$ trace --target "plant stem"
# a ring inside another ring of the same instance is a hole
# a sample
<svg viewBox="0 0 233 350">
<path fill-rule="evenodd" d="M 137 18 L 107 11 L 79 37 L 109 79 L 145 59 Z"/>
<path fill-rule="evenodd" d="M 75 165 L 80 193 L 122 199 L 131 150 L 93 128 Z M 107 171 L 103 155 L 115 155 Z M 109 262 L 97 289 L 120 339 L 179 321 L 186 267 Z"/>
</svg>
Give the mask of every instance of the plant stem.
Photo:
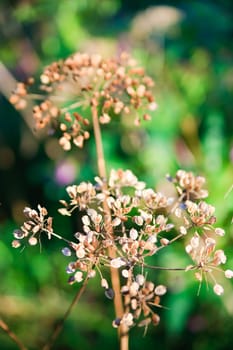
<svg viewBox="0 0 233 350">
<path fill-rule="evenodd" d="M 106 179 L 107 175 L 103 147 L 100 127 L 99 123 L 98 114 L 96 106 L 92 106 L 92 112 L 93 126 L 96 145 L 97 161 L 98 171 L 99 175 L 104 181 L 104 185 L 103 191 L 107 190 L 107 184 Z M 115 314 L 117 318 L 121 318 L 123 316 L 124 312 L 123 304 L 120 289 L 120 281 L 118 269 L 116 269 L 110 266 L 111 279 L 112 285 L 115 295 L 114 300 L 114 304 Z M 118 334 L 120 339 L 120 350 L 128 350 L 128 326 L 120 325 Z M 103 208 L 106 215 L 105 225 L 108 232 L 112 237 L 114 234 L 111 224 L 111 213 L 106 201 L 106 197 L 103 203 Z M 109 246 L 108 250 L 108 254 L 111 259 L 115 258 L 116 256 L 115 250 Z"/>
<path fill-rule="evenodd" d="M 11 339 L 15 342 L 20 350 L 27 350 L 27 349 L 21 341 L 16 335 L 2 319 L 0 317 L 0 328 L 2 328 L 4 332 L 6 332 Z"/>
<path fill-rule="evenodd" d="M 142 266 L 146 268 L 154 269 L 164 271 L 185 271 L 195 270 L 199 267 L 194 265 L 189 267 L 188 270 L 187 270 L 187 266 L 186 268 L 174 268 L 164 267 L 156 266 L 145 264 L 143 262 Z"/>
<path fill-rule="evenodd" d="M 64 324 L 66 320 L 69 316 L 71 312 L 74 307 L 78 302 L 83 293 L 84 292 L 88 282 L 88 274 L 86 278 L 84 281 L 84 282 L 72 301 L 63 317 L 59 323 L 57 325 L 54 331 L 51 336 L 49 341 L 43 346 L 42 350 L 50 350 L 63 328 Z"/>
<path fill-rule="evenodd" d="M 106 168 L 104 155 L 103 148 L 101 133 L 98 117 L 98 115 L 96 107 L 92 107 L 92 111 L 93 125 L 95 139 L 96 145 L 97 159 L 97 163 L 99 175 L 102 179 L 106 179 L 107 174 L 106 172 Z"/>
</svg>

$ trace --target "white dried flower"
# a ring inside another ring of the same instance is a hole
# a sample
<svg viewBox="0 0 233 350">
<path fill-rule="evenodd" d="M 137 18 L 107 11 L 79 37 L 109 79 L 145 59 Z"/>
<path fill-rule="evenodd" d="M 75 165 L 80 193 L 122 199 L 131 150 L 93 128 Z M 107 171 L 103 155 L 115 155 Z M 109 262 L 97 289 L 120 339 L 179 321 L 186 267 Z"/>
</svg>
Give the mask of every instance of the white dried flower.
<svg viewBox="0 0 233 350">
<path fill-rule="evenodd" d="M 225 272 L 225 277 L 230 279 L 231 278 L 233 277 L 233 271 L 229 269 L 228 268 Z"/>
<path fill-rule="evenodd" d="M 200 243 L 200 240 L 198 235 L 196 235 L 192 237 L 190 243 L 192 248 L 194 248 L 194 249 L 198 247 Z"/>
<path fill-rule="evenodd" d="M 121 259 L 123 258 L 117 257 L 119 258 L 115 258 L 111 260 L 110 265 L 115 268 L 120 268 L 120 267 L 125 265 L 126 263 Z"/>
<path fill-rule="evenodd" d="M 109 287 L 107 280 L 104 278 L 102 278 L 101 281 L 101 287 L 104 287 L 102 288 L 108 289 Z"/>
<path fill-rule="evenodd" d="M 41 83 L 44 84 L 49 84 L 50 82 L 50 80 L 48 76 L 44 74 L 43 73 L 40 77 Z"/>
<path fill-rule="evenodd" d="M 219 236 L 224 236 L 225 235 L 225 231 L 221 228 L 216 228 L 215 230 L 215 234 Z"/>
<path fill-rule="evenodd" d="M 129 235 L 132 240 L 136 240 L 138 236 L 138 231 L 136 229 L 132 228 L 129 232 Z"/>
<path fill-rule="evenodd" d="M 115 217 L 112 221 L 112 226 L 115 227 L 120 225 L 121 223 L 121 219 L 119 217 Z"/>
<path fill-rule="evenodd" d="M 183 226 L 180 227 L 180 232 L 182 235 L 186 235 L 187 233 L 187 229 Z"/>
<path fill-rule="evenodd" d="M 146 87 L 145 86 L 141 84 L 142 85 L 139 85 L 136 91 L 136 92 L 139 97 L 143 97 L 146 90 Z"/>
<path fill-rule="evenodd" d="M 77 282 L 81 282 L 83 279 L 83 273 L 81 271 L 77 271 L 74 275 L 75 281 Z"/>
<path fill-rule="evenodd" d="M 126 313 L 128 314 L 124 314 L 122 318 L 121 323 L 122 323 L 128 327 L 132 326 L 133 324 L 133 317 L 132 313 Z"/>
<path fill-rule="evenodd" d="M 215 284 L 213 288 L 215 294 L 220 296 L 221 295 L 224 293 L 224 288 L 219 284 Z"/>
<path fill-rule="evenodd" d="M 104 114 L 100 116 L 99 119 L 100 123 L 102 124 L 106 124 L 110 122 L 111 120 L 110 116 L 106 113 L 102 113 Z"/>
<path fill-rule="evenodd" d="M 123 269 L 121 273 L 124 278 L 128 278 L 129 276 L 129 271 L 125 269 Z"/>
<path fill-rule="evenodd" d="M 21 246 L 21 243 L 17 240 L 13 240 L 12 242 L 12 246 L 13 248 L 17 248 Z"/>
<path fill-rule="evenodd" d="M 96 275 L 96 271 L 95 270 L 91 270 L 88 274 L 88 278 L 94 278 Z"/>
<path fill-rule="evenodd" d="M 82 258 L 86 257 L 85 256 L 85 250 L 83 246 L 81 245 L 79 245 L 76 251 L 76 256 L 81 259 Z"/>
<path fill-rule="evenodd" d="M 166 286 L 162 285 L 159 285 L 155 288 L 154 293 L 159 296 L 160 296 L 164 295 L 167 291 L 167 290 Z"/>
<path fill-rule="evenodd" d="M 90 217 L 93 222 L 94 222 L 96 217 L 97 217 L 97 211 L 95 209 L 89 208 L 88 207 L 87 212 L 88 216 Z"/>
<path fill-rule="evenodd" d="M 191 253 L 193 249 L 191 245 L 189 244 L 185 247 L 185 251 L 189 254 Z"/>
<path fill-rule="evenodd" d="M 216 265 L 225 264 L 227 259 L 225 253 L 224 255 L 224 251 L 222 250 L 219 250 L 215 251 L 213 263 Z"/>
<path fill-rule="evenodd" d="M 82 221 L 84 225 L 89 226 L 90 224 L 90 220 L 88 216 L 86 215 L 85 214 L 82 218 Z"/>
<path fill-rule="evenodd" d="M 28 241 L 31 246 L 33 246 L 37 244 L 38 242 L 37 238 L 35 237 L 30 237 Z"/>
<path fill-rule="evenodd" d="M 150 102 L 149 109 L 151 111 L 155 111 L 158 107 L 157 103 L 153 102 L 151 104 Z"/>
<path fill-rule="evenodd" d="M 163 246 L 167 246 L 170 242 L 169 240 L 165 238 L 161 238 L 160 241 L 160 242 Z"/>
<path fill-rule="evenodd" d="M 138 226 L 142 226 L 144 221 L 142 217 L 140 216 L 134 216 L 134 221 Z"/>
<path fill-rule="evenodd" d="M 139 289 L 139 283 L 137 282 L 132 282 L 132 284 L 130 286 L 130 293 L 132 296 L 137 294 L 137 292 Z"/>
<path fill-rule="evenodd" d="M 139 275 L 136 275 L 136 281 L 141 287 L 143 285 L 145 281 L 145 277 L 141 274 L 137 274 Z"/>
</svg>

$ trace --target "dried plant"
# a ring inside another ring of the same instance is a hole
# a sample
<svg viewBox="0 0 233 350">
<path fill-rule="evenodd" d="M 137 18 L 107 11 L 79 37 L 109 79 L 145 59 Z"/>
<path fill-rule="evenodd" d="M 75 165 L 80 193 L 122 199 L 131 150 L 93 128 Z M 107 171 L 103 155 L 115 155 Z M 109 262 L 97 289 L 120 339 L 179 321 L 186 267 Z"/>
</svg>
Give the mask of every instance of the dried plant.
<svg viewBox="0 0 233 350">
<path fill-rule="evenodd" d="M 159 311 L 161 306 L 161 298 L 167 291 L 166 280 L 163 285 L 149 279 L 151 269 L 194 271 L 194 275 L 197 280 L 209 279 L 213 285 L 213 291 L 220 296 L 224 290 L 221 284 L 216 278 L 216 271 L 232 279 L 233 271 L 221 269 L 221 265 L 227 261 L 224 251 L 216 248 L 217 239 L 224 235 L 224 230 L 214 226 L 216 219 L 214 215 L 215 208 L 204 200 L 209 196 L 205 186 L 205 178 L 179 169 L 174 176 L 167 175 L 167 180 L 175 190 L 173 195 L 169 196 L 148 187 L 133 174 L 131 170 L 112 170 L 107 175 L 101 135 L 101 124 L 109 123 L 114 118 L 130 118 L 135 114 L 134 123 L 139 126 L 141 119 L 150 120 L 150 111 L 155 110 L 157 106 L 152 94 L 153 80 L 145 74 L 143 69 L 137 66 L 134 60 L 124 53 L 117 59 L 104 59 L 100 56 L 77 53 L 63 61 L 55 62 L 45 68 L 40 77 L 39 93 L 32 92 L 34 80 L 30 78 L 26 84 L 19 83 L 10 100 L 17 109 L 25 108 L 28 98 L 40 101 L 34 106 L 33 113 L 36 130 L 45 129 L 49 134 L 59 129 L 59 143 L 65 151 L 69 151 L 73 145 L 82 148 L 93 129 L 96 146 L 98 173 L 93 183 L 84 182 L 66 187 L 67 198 L 61 201 L 60 215 L 73 216 L 77 208 L 82 222 L 82 230 L 75 233 L 69 241 L 53 230 L 53 220 L 48 214 L 47 209 L 39 205 L 36 209 L 26 207 L 24 211 L 26 220 L 20 228 L 14 231 L 13 247 L 19 247 L 26 244 L 33 245 L 40 243 L 41 236 L 46 235 L 48 239 L 57 238 L 65 242 L 62 252 L 68 259 L 67 266 L 68 282 L 82 284 L 71 306 L 64 317 L 64 321 L 83 292 L 90 278 L 98 278 L 106 297 L 114 300 L 115 316 L 111 324 L 118 329 L 121 350 L 128 350 L 129 329 L 135 325 L 146 328 L 151 324 L 157 326 L 160 321 Z M 177 268 L 148 265 L 147 258 L 155 255 L 180 239 L 184 244 L 184 253 L 190 255 L 191 261 L 190 265 Z M 43 349 L 47 350 L 51 348 L 62 327 L 61 323 Z M 107 270 L 110 270 L 111 280 L 108 280 Z"/>
</svg>

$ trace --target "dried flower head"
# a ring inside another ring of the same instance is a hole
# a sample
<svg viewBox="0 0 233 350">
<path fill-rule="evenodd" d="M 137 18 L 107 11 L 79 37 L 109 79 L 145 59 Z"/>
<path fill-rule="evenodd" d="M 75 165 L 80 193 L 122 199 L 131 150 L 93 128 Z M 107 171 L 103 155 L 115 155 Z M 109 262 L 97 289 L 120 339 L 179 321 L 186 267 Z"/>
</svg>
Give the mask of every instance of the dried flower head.
<svg viewBox="0 0 233 350">
<path fill-rule="evenodd" d="M 110 287 L 110 283 L 104 276 L 106 268 L 118 269 L 123 281 L 121 292 L 124 302 L 124 314 L 113 321 L 113 327 L 124 325 L 130 327 L 137 325 L 141 327 L 146 327 L 150 324 L 158 325 L 160 318 L 155 308 L 160 306 L 160 300 L 167 290 L 166 286 L 161 284 L 157 285 L 153 282 L 147 280 L 144 269 L 154 267 L 146 264 L 147 256 L 157 255 L 160 250 L 164 249 L 178 239 L 191 236 L 185 249 L 195 264 L 183 269 L 187 271 L 194 270 L 196 279 L 201 282 L 204 276 L 208 276 L 214 285 L 213 290 L 218 295 L 223 294 L 223 287 L 215 280 L 215 271 L 219 271 L 219 267 L 227 261 L 223 250 L 216 248 L 216 238 L 224 235 L 224 230 L 212 226 L 216 219 L 213 215 L 216 208 L 197 198 L 199 197 L 196 185 L 181 185 L 187 189 L 178 192 L 178 198 L 167 196 L 150 188 L 146 188 L 146 184 L 142 182 L 129 170 L 111 170 L 109 179 L 95 178 L 96 183 L 85 182 L 67 187 L 68 200 L 61 200 L 62 208 L 58 209 L 61 215 L 71 215 L 75 209 L 79 209 L 83 214 L 81 218 L 82 224 L 82 229 L 74 234 L 75 239 L 70 242 L 53 232 L 52 225 L 52 218 L 48 216 L 47 210 L 39 205 L 37 211 L 28 207 L 24 210 L 27 220 L 20 229 L 14 231 L 14 240 L 12 244 L 15 248 L 20 246 L 20 240 L 27 237 L 29 245 L 34 245 L 38 243 L 41 233 L 45 232 L 49 238 L 54 236 L 64 240 L 69 245 L 62 249 L 62 254 L 71 259 L 66 269 L 69 284 L 81 283 L 87 278 L 100 277 L 100 284 L 107 299 L 115 298 L 115 291 Z M 226 278 L 232 278 L 233 274 L 230 269 L 223 272 Z M 179 219 L 178 226 L 173 222 L 171 212 Z M 192 178 L 195 184 L 195 177 L 189 174 L 188 179 Z M 115 252 L 113 257 L 109 252 L 109 248 Z M 176 188 L 178 183 L 173 181 Z M 139 267 L 142 273 L 137 272 Z M 195 194 L 191 191 L 195 188 Z M 204 183 L 203 179 L 198 182 Z"/>
<path fill-rule="evenodd" d="M 85 141 L 90 137 L 90 130 L 93 125 L 96 144 L 99 175 L 95 177 L 95 183 L 87 182 L 71 185 L 66 188 L 68 199 L 61 200 L 62 207 L 58 210 L 60 214 L 70 216 L 78 208 L 82 226 L 71 241 L 53 232 L 52 219 L 45 208 L 38 205 L 37 210 L 26 207 L 24 211 L 26 220 L 20 229 L 15 230 L 12 246 L 16 248 L 21 245 L 21 240 L 26 238 L 29 245 L 37 245 L 43 233 L 49 238 L 56 237 L 66 243 L 61 252 L 69 261 L 66 269 L 69 284 L 84 283 L 79 291 L 84 292 L 88 279 L 98 277 L 106 299 L 115 299 L 115 305 L 121 305 L 116 313 L 118 317 L 112 323 L 114 327 L 120 327 L 120 333 L 135 325 L 147 328 L 150 324 L 159 325 L 160 317 L 157 312 L 162 296 L 166 294 L 168 288 L 162 283 L 157 284 L 147 279 L 149 269 L 195 271 L 195 277 L 201 282 L 204 274 L 212 280 L 214 294 L 223 295 L 224 288 L 216 281 L 214 271 L 222 271 L 219 267 L 227 261 L 223 249 L 216 249 L 216 239 L 224 235 L 224 229 L 212 227 L 216 220 L 214 214 L 215 208 L 203 200 L 209 193 L 204 189 L 205 178 L 179 169 L 174 177 L 168 176 L 168 180 L 174 184 L 177 194 L 170 197 L 152 188 L 147 188 L 145 183 L 141 181 L 129 170 L 112 170 L 107 178 L 99 124 L 108 124 L 112 119 L 131 115 L 135 116 L 135 124 L 139 126 L 141 119 L 150 120 L 150 112 L 158 108 L 152 94 L 153 81 L 127 54 L 122 53 L 118 59 L 104 59 L 99 55 L 92 55 L 77 53 L 66 59 L 53 63 L 45 68 L 40 77 L 39 94 L 30 94 L 34 81 L 30 78 L 26 84 L 19 83 L 10 99 L 17 109 L 25 108 L 28 97 L 39 100 L 33 109 L 36 130 L 45 129 L 50 132 L 56 129 L 59 133 L 59 143 L 66 152 L 74 145 L 82 149 Z M 185 247 L 186 252 L 192 257 L 193 265 L 180 268 L 147 265 L 147 258 L 158 255 L 160 251 L 165 249 L 179 239 L 182 241 L 189 240 Z M 223 271 L 226 278 L 233 278 L 233 271 L 228 269 Z M 106 270 L 110 270 L 111 283 L 108 279 Z"/>
<path fill-rule="evenodd" d="M 195 233 L 187 246 L 186 244 L 186 251 L 191 257 L 196 264 L 196 268 L 200 271 L 195 273 L 196 279 L 202 282 L 204 274 L 206 279 L 207 275 L 213 283 L 214 281 L 214 286 L 213 290 L 217 295 L 221 295 L 223 292 L 223 288 L 221 285 L 221 293 L 220 290 L 219 284 L 216 283 L 215 275 L 215 271 L 220 271 L 219 267 L 221 264 L 225 264 L 227 259 L 225 254 L 222 249 L 215 250 L 216 246 L 216 240 L 210 236 L 207 235 L 201 236 L 196 232 Z M 230 270 L 226 270 L 225 275 L 228 278 L 230 278 Z"/>
<path fill-rule="evenodd" d="M 195 200 L 205 198 L 208 196 L 208 192 L 206 189 L 202 189 L 205 184 L 205 178 L 202 176 L 196 176 L 191 172 L 187 172 L 183 170 L 178 170 L 175 177 L 173 178 L 169 175 L 168 174 L 168 179 L 170 179 L 176 186 L 179 195 L 181 195 L 184 200 Z"/>
<path fill-rule="evenodd" d="M 14 230 L 13 234 L 15 239 L 13 242 L 13 247 L 17 248 L 21 246 L 21 240 L 27 237 L 29 245 L 36 245 L 40 239 L 40 234 L 44 232 L 48 235 L 49 239 L 53 233 L 52 221 L 52 217 L 48 217 L 48 213 L 46 208 L 38 205 L 37 210 L 33 209 L 29 207 L 25 207 L 24 214 L 27 219 L 21 227 L 22 228 Z"/>
<path fill-rule="evenodd" d="M 144 69 L 137 66 L 136 62 L 127 53 L 122 53 L 118 59 L 105 59 L 100 56 L 95 54 L 91 55 L 84 53 L 77 53 L 65 59 L 55 62 L 45 68 L 40 77 L 39 94 L 30 94 L 32 84 L 34 80 L 30 80 L 30 84 L 19 83 L 9 101 L 14 104 L 17 109 L 22 109 L 26 107 L 27 99 L 31 97 L 42 101 L 35 105 L 33 109 L 33 114 L 35 122 L 35 128 L 38 130 L 46 128 L 50 130 L 59 128 L 61 136 L 59 142 L 65 151 L 71 150 L 72 144 L 78 147 L 82 148 L 85 140 L 89 138 L 89 132 L 87 129 L 90 122 L 83 114 L 83 109 L 93 106 L 98 109 L 100 123 L 105 124 L 110 122 L 112 117 L 116 117 L 120 115 L 128 115 L 136 113 L 135 124 L 139 124 L 142 115 L 144 120 L 150 120 L 149 112 L 155 110 L 157 106 L 154 100 L 151 89 L 154 84 L 151 78 L 145 75 Z"/>
<path fill-rule="evenodd" d="M 157 307 L 160 307 L 160 297 L 166 293 L 167 289 L 165 286 L 161 285 L 155 286 L 154 282 L 148 281 L 147 282 L 145 278 L 142 274 L 138 274 L 135 276 L 132 275 L 132 271 L 130 269 L 128 278 L 126 284 L 122 286 L 121 291 L 124 298 L 125 304 L 125 308 L 127 311 L 119 321 L 114 325 L 116 326 L 126 322 L 126 319 L 128 319 L 128 315 L 130 315 L 131 322 L 126 324 L 129 327 L 133 326 L 136 322 L 139 327 L 147 327 L 150 323 L 154 325 L 158 325 L 160 318 L 158 314 L 153 310 Z"/>
</svg>

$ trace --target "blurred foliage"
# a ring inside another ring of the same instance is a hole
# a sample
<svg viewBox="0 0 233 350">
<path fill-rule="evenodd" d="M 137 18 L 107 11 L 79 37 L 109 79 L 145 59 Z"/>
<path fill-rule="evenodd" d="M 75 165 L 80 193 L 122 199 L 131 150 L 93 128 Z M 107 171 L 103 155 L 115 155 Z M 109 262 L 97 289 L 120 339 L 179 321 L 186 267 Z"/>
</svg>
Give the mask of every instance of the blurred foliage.
<svg viewBox="0 0 233 350">
<path fill-rule="evenodd" d="M 233 107 L 232 103 L 233 83 L 233 41 L 233 4 L 231 0 L 215 1 L 176 1 L 168 2 L 156 1 L 90 0 L 60 0 L 56 1 L 36 0 L 0 0 L 0 60 L 16 79 L 21 80 L 31 75 L 39 74 L 42 67 L 54 60 L 65 57 L 77 50 L 100 53 L 105 56 L 116 55 L 123 50 L 130 51 L 154 78 L 156 82 L 155 94 L 160 108 L 154 114 L 152 121 L 139 128 L 128 125 L 127 121 L 107 127 L 104 132 L 104 142 L 108 168 L 115 167 L 129 168 L 152 187 L 163 188 L 165 173 L 173 173 L 180 167 L 206 176 L 212 204 L 216 206 L 218 225 L 222 225 L 228 233 L 223 241 L 229 257 L 228 266 L 233 266 L 232 243 L 233 191 L 229 191 L 233 182 Z M 67 261 L 59 252 L 62 247 L 61 242 L 51 243 L 44 242 L 41 254 L 36 247 L 27 249 L 21 254 L 11 248 L 12 230 L 23 222 L 22 209 L 27 204 L 34 206 L 38 203 L 46 206 L 55 218 L 56 231 L 68 237 L 78 228 L 78 219 L 69 220 L 57 215 L 58 200 L 65 195 L 64 185 L 86 179 L 92 179 L 96 172 L 94 143 L 91 139 L 84 151 L 75 150 L 66 154 L 58 148 L 55 139 L 41 139 L 35 136 L 21 117 L 7 101 L 7 92 L 0 96 L 1 109 L 0 130 L 0 267 L 1 274 L 0 301 L 0 314 L 31 349 L 38 348 L 47 338 L 53 325 L 64 313 L 77 288 L 66 284 L 65 268 Z M 182 348 L 216 350 L 231 348 L 233 304 L 232 284 L 225 285 L 225 295 L 220 299 L 203 285 L 197 298 L 198 284 L 189 276 L 184 276 L 179 273 L 164 273 L 157 277 L 162 280 L 167 279 L 170 292 L 161 311 L 161 323 L 157 329 L 149 329 L 145 338 L 141 329 L 132 331 L 131 349 L 154 346 L 158 349 L 178 349 Z M 113 315 L 112 303 L 105 300 L 102 292 L 94 281 L 66 324 L 63 332 L 56 344 L 55 349 L 91 349 L 96 347 L 117 349 L 116 333 L 111 326 Z M 161 264 L 169 266 L 180 266 L 184 263 L 179 246 L 176 251 L 170 250 L 166 256 L 162 256 Z M 12 350 L 16 347 L 7 336 L 0 331 L 1 349 Z M 1 88 L 7 81 L 2 79 Z"/>
</svg>

